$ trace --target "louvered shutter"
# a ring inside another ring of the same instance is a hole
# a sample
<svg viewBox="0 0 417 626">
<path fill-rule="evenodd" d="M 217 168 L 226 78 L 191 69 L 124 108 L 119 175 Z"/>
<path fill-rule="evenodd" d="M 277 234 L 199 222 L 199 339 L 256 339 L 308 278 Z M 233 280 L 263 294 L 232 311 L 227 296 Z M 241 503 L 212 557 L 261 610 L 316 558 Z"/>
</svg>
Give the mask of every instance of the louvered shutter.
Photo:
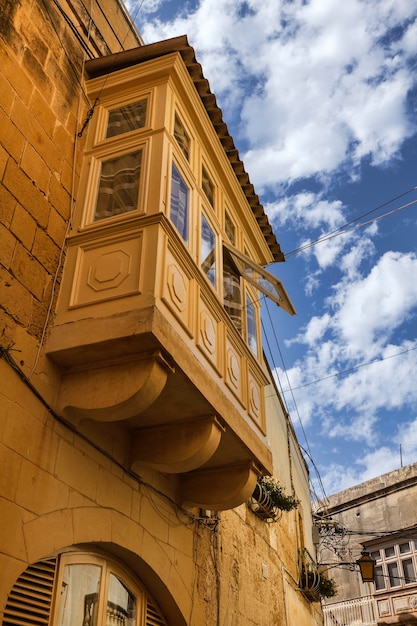
<svg viewBox="0 0 417 626">
<path fill-rule="evenodd" d="M 43 626 L 49 623 L 56 566 L 56 559 L 49 559 L 29 566 L 17 580 L 9 595 L 5 610 L 3 622 L 3 626 Z"/>
<path fill-rule="evenodd" d="M 151 601 L 149 597 L 147 598 L 146 617 L 146 626 L 167 626 L 167 622 L 165 621 L 156 605 Z"/>
</svg>

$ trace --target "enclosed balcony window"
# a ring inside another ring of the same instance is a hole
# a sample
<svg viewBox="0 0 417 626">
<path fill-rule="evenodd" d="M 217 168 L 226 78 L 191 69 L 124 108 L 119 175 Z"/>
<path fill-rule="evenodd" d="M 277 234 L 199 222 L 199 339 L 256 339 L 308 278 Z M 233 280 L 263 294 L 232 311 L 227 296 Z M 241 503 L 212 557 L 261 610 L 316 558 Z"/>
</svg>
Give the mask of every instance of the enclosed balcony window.
<svg viewBox="0 0 417 626">
<path fill-rule="evenodd" d="M 202 165 L 202 188 L 205 195 L 211 206 L 214 208 L 215 204 L 215 198 L 214 185 L 205 167 Z"/>
<path fill-rule="evenodd" d="M 227 211 L 225 211 L 225 231 L 228 238 L 231 244 L 235 245 L 236 243 L 236 229 L 235 225 Z"/>
<path fill-rule="evenodd" d="M 228 250 L 223 246 L 223 302 L 224 308 L 232 320 L 237 329 L 241 332 L 242 330 L 242 306 L 241 283 L 240 275 L 234 263 Z"/>
<path fill-rule="evenodd" d="M 256 312 L 255 307 L 251 300 L 249 296 L 246 296 L 246 318 L 247 338 L 247 342 L 250 348 L 256 357 L 258 354 L 258 342 L 257 335 L 256 316 Z"/>
<path fill-rule="evenodd" d="M 146 122 L 147 104 L 147 100 L 146 98 L 139 101 L 113 109 L 109 111 L 106 136 L 108 138 L 129 132 L 144 127 Z"/>
<path fill-rule="evenodd" d="M 186 131 L 184 126 L 182 122 L 176 113 L 174 124 L 174 136 L 180 148 L 187 160 L 189 160 L 190 152 L 190 138 Z"/>
<path fill-rule="evenodd" d="M 101 169 L 98 187 L 97 199 L 95 209 L 94 219 L 98 220 L 133 211 L 138 208 L 138 201 L 141 172 L 143 150 L 141 149 L 134 152 L 118 156 L 101 162 Z"/>
<path fill-rule="evenodd" d="M 202 213 L 201 222 L 201 268 L 206 275 L 213 286 L 216 287 L 216 237 L 205 216 Z"/>
<path fill-rule="evenodd" d="M 172 166 L 171 190 L 170 211 L 170 216 L 171 220 L 180 234 L 184 241 L 188 244 L 188 229 L 189 211 L 188 207 L 189 201 L 189 190 L 178 170 L 174 163 Z"/>
</svg>

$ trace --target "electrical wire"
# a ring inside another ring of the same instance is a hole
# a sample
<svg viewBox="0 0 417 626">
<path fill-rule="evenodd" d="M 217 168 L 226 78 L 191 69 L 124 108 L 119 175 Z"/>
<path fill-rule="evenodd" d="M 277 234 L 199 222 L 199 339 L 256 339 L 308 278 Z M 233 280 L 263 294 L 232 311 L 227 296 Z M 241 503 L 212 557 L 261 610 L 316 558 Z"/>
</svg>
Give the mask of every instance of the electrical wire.
<svg viewBox="0 0 417 626">
<path fill-rule="evenodd" d="M 295 398 L 294 394 L 291 392 L 292 400 L 303 435 L 308 449 L 304 451 L 308 453 L 308 457 L 312 462 L 314 470 L 315 470 L 318 482 L 323 495 L 323 500 L 328 502 L 328 500 L 320 474 L 316 465 L 313 460 L 313 457 L 310 448 L 307 436 Z M 278 340 L 275 330 L 275 326 L 273 325 L 271 315 L 269 309 L 267 300 L 265 300 L 265 306 L 268 316 L 276 346 L 283 366 L 289 390 L 291 390 L 291 385 L 289 379 L 287 368 L 286 368 L 283 356 Z M 314 494 L 318 501 L 319 499 L 314 492 Z"/>
<path fill-rule="evenodd" d="M 41 0 L 45 11 L 51 23 L 53 29 L 58 40 L 59 41 L 65 56 L 70 67 L 85 99 L 88 104 L 90 104 L 89 99 L 84 89 L 81 78 L 80 78 L 78 69 L 76 68 L 74 63 L 71 57 L 67 51 L 62 40 L 59 30 L 52 17 L 51 13 L 47 4 L 45 0 Z M 63 12 L 57 0 L 53 0 L 57 8 L 61 13 Z M 68 23 L 68 19 L 64 20 Z M 73 33 L 75 29 L 71 29 Z M 79 37 L 76 38 L 79 40 Z"/>
<path fill-rule="evenodd" d="M 417 190 L 417 186 L 416 186 L 390 200 L 367 212 L 334 230 L 326 234 L 311 242 L 309 242 L 292 251 L 284 254 L 286 259 L 298 253 L 306 250 L 324 241 L 327 241 L 336 237 L 356 230 L 372 223 L 380 219 L 387 217 L 413 205 L 417 203 L 416 199 L 381 215 L 366 221 L 351 228 L 346 228 L 350 225 L 372 213 L 416 190 Z"/>
<path fill-rule="evenodd" d="M 415 346 L 397 353 L 378 359 L 374 359 L 365 363 L 360 364 L 344 370 L 326 376 L 295 387 L 291 387 L 291 389 L 282 390 L 282 393 L 286 393 L 304 388 L 320 382 L 321 382 L 340 376 L 344 374 L 349 373 L 370 365 L 382 362 L 413 351 L 417 349 L 417 343 Z"/>
</svg>

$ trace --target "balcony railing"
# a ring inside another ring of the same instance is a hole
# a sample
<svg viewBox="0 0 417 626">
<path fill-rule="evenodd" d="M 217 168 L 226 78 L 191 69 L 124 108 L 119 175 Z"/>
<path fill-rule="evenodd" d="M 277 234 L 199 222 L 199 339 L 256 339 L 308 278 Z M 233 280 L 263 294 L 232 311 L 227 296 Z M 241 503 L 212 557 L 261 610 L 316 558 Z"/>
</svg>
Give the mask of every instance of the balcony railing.
<svg viewBox="0 0 417 626">
<path fill-rule="evenodd" d="M 323 614 L 323 626 L 377 626 L 377 610 L 374 598 L 371 596 L 364 597 L 326 605 L 322 606 Z"/>
</svg>

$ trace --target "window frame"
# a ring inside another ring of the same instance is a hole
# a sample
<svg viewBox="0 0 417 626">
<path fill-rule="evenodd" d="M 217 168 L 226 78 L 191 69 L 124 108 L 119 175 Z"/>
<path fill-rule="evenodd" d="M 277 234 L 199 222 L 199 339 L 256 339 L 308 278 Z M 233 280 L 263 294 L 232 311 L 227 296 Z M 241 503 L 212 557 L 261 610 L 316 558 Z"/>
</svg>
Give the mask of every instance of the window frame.
<svg viewBox="0 0 417 626">
<path fill-rule="evenodd" d="M 122 143 L 116 150 L 114 146 L 101 146 L 92 152 L 89 157 L 88 167 L 89 167 L 82 222 L 81 227 L 97 227 L 101 224 L 123 219 L 128 219 L 133 216 L 145 215 L 145 200 L 147 191 L 148 169 L 149 154 L 150 150 L 149 144 L 149 140 L 145 139 L 140 142 L 131 139 Z M 137 208 L 133 210 L 94 220 L 101 176 L 101 166 L 103 162 L 135 152 L 142 151 L 138 190 Z"/>
<path fill-rule="evenodd" d="M 51 612 L 51 626 L 59 626 L 61 589 L 62 589 L 65 566 L 78 565 L 96 565 L 101 567 L 101 576 L 97 598 L 97 615 L 96 622 L 98 626 L 106 623 L 106 611 L 109 594 L 109 584 L 111 573 L 135 596 L 136 602 L 136 614 L 134 626 L 145 626 L 146 622 L 146 606 L 148 593 L 141 583 L 135 580 L 121 565 L 109 558 L 91 553 L 63 553 L 58 557 L 57 568 L 57 574 L 55 584 L 55 592 Z"/>
<path fill-rule="evenodd" d="M 229 252 L 242 278 L 290 314 L 294 315 L 296 312 L 281 281 L 261 266 L 252 261 L 249 257 L 227 242 L 223 241 L 223 245 Z M 244 269 L 245 264 L 253 272 L 260 275 L 264 281 L 271 286 L 275 293 L 265 288 L 263 284 L 259 282 Z"/>
<path fill-rule="evenodd" d="M 417 587 L 417 538 L 412 537 L 407 541 L 401 540 L 397 543 L 369 547 L 372 556 L 375 560 L 375 592 L 378 594 L 405 589 L 412 587 Z M 404 570 L 404 561 L 411 561 L 414 572 L 414 579 L 410 581 Z M 398 571 L 398 584 L 390 584 L 393 578 L 392 569 L 394 565 Z M 406 552 L 402 552 L 400 547 L 408 542 L 410 550 Z M 393 550 L 393 553 L 387 555 L 387 550 Z M 379 556 L 375 553 L 379 552 Z M 383 585 L 380 586 L 382 580 Z"/>
<path fill-rule="evenodd" d="M 230 210 L 225 206 L 224 213 L 224 233 L 226 238 L 232 246 L 236 247 L 238 242 L 238 227 L 234 219 L 232 218 Z M 233 228 L 233 241 L 228 231 L 227 223 L 228 221 Z"/>
<path fill-rule="evenodd" d="M 217 293 L 219 292 L 219 247 L 220 235 L 208 213 L 201 206 L 199 214 L 199 226 L 198 233 L 199 231 L 198 250 L 198 264 L 200 269 L 207 280 Z M 213 249 L 214 253 L 214 265 L 215 279 L 213 283 L 210 279 L 208 273 L 204 271 L 202 260 L 202 253 L 203 217 L 214 236 L 215 244 Z"/>
<path fill-rule="evenodd" d="M 252 289 L 246 284 L 243 291 L 244 305 L 243 303 L 244 311 L 244 337 L 247 345 L 254 355 L 257 360 L 260 356 L 260 348 L 261 344 L 260 337 L 260 314 L 259 297 L 256 297 Z M 249 317 L 248 312 L 251 307 L 253 310 L 253 321 L 254 331 L 253 335 L 255 342 L 255 346 L 251 346 L 251 340 L 249 324 Z"/>
<path fill-rule="evenodd" d="M 204 159 L 202 159 L 200 169 L 201 182 L 200 186 L 202 193 L 203 197 L 205 201 L 214 213 L 216 213 L 217 203 L 217 190 L 218 186 L 216 185 L 215 180 L 209 168 Z M 207 193 L 206 187 L 203 180 L 207 179 L 209 187 L 211 187 L 211 193 Z"/>
<path fill-rule="evenodd" d="M 117 97 L 109 98 L 100 102 L 99 106 L 100 108 L 96 129 L 89 149 L 94 150 L 106 145 L 121 142 L 141 134 L 150 130 L 152 125 L 153 105 L 154 95 L 153 90 L 146 90 L 142 92 L 131 94 L 127 97 L 123 94 L 118 94 Z M 146 117 L 144 126 L 130 131 L 109 137 L 106 136 L 110 111 L 124 106 L 128 106 L 143 99 L 147 99 Z"/>
<path fill-rule="evenodd" d="M 148 95 L 144 95 L 143 97 L 135 98 L 130 101 L 123 101 L 107 107 L 106 108 L 105 124 L 104 124 L 102 141 L 108 141 L 115 138 L 121 139 L 130 133 L 143 131 L 148 128 L 150 115 L 149 108 L 150 108 Z M 107 135 L 109 127 L 110 116 L 113 111 L 131 106 L 136 103 L 141 103 L 139 102 L 146 101 L 146 107 L 143 125 L 123 132 L 108 136 Z"/>
<path fill-rule="evenodd" d="M 175 144 L 183 158 L 185 159 L 187 163 L 191 166 L 193 146 L 193 141 L 192 136 L 188 128 L 185 123 L 182 115 L 178 110 L 178 108 L 175 108 L 174 113 L 173 123 L 172 130 L 172 135 L 175 141 Z M 189 142 L 188 149 L 188 156 L 183 148 L 181 142 L 177 138 L 175 133 L 176 125 L 176 120 L 182 128 L 184 133 L 187 137 Z"/>
<path fill-rule="evenodd" d="M 183 167 L 181 166 L 176 158 L 171 158 L 169 162 L 170 164 L 169 175 L 168 202 L 168 218 L 186 247 L 192 254 L 193 248 L 193 230 L 192 217 L 190 208 L 192 205 L 194 193 L 193 193 L 194 189 L 189 176 L 188 177 Z M 188 190 L 187 205 L 187 240 L 185 240 L 171 216 L 172 193 L 173 171 L 174 166 L 177 171 L 182 181 Z"/>
</svg>

